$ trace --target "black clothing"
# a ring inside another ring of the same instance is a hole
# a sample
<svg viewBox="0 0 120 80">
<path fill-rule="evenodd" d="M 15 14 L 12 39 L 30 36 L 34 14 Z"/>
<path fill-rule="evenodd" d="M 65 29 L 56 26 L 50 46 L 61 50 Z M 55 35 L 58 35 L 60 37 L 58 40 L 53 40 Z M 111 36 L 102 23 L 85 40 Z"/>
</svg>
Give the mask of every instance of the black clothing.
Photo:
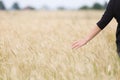
<svg viewBox="0 0 120 80">
<path fill-rule="evenodd" d="M 117 52 L 119 57 L 120 57 L 120 49 L 117 48 Z"/>
<path fill-rule="evenodd" d="M 118 24 L 116 34 L 116 39 L 117 51 L 120 52 L 120 0 L 110 0 L 107 7 L 105 12 L 101 19 L 97 24 L 100 29 L 104 29 L 107 24 L 111 21 L 113 17 L 115 18 Z"/>
</svg>

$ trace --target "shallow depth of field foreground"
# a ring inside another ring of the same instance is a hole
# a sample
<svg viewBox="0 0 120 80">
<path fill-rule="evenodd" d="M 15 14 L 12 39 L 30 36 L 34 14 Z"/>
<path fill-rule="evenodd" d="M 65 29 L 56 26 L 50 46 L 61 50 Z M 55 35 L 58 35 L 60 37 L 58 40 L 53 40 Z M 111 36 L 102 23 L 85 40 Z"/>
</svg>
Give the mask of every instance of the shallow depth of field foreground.
<svg viewBox="0 0 120 80">
<path fill-rule="evenodd" d="M 117 55 L 116 51 L 115 40 L 116 22 L 113 18 L 113 20 L 104 30 L 85 46 L 79 49 L 72 50 L 71 48 L 71 44 L 75 41 L 79 39 L 81 39 L 86 36 L 85 35 L 89 33 L 91 29 L 95 26 L 96 22 L 100 19 L 103 13 L 103 11 L 68 11 L 56 11 L 50 12 L 44 11 L 40 11 L 32 12 L 34 11 L 2 12 L 1 10 L 0 15 L 0 80 L 120 80 L 120 61 Z"/>
</svg>

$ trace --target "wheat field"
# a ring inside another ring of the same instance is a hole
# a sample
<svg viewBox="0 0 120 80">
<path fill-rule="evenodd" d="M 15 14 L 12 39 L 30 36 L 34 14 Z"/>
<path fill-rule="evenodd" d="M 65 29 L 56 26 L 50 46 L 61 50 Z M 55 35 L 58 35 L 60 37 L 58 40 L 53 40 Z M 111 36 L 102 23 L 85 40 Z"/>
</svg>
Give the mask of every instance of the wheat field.
<svg viewBox="0 0 120 80">
<path fill-rule="evenodd" d="M 86 45 L 81 48 L 77 49 L 71 49 L 71 46 L 73 42 L 86 36 L 90 31 L 94 27 L 101 17 L 104 11 L 0 11 L 0 80 L 120 80 L 120 61 L 118 56 L 116 52 L 115 37 L 116 27 L 117 25 L 115 20 L 113 19 L 112 21 L 105 29 Z"/>
</svg>

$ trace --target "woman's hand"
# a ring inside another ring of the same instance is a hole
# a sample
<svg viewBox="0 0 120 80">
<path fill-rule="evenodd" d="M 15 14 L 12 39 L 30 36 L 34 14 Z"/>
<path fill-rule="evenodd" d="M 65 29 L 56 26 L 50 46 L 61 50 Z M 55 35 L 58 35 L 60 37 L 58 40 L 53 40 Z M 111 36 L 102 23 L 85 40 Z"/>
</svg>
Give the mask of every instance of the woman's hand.
<svg viewBox="0 0 120 80">
<path fill-rule="evenodd" d="M 83 46 L 97 35 L 101 30 L 97 25 L 94 29 L 93 27 L 93 30 L 91 30 L 90 34 L 87 35 L 87 37 L 81 40 L 77 41 L 72 44 L 72 49 L 77 48 L 79 48 Z"/>
<path fill-rule="evenodd" d="M 85 45 L 86 43 L 87 45 L 87 39 L 84 39 L 76 41 L 72 44 L 72 49 L 76 48 L 77 49 Z"/>
</svg>

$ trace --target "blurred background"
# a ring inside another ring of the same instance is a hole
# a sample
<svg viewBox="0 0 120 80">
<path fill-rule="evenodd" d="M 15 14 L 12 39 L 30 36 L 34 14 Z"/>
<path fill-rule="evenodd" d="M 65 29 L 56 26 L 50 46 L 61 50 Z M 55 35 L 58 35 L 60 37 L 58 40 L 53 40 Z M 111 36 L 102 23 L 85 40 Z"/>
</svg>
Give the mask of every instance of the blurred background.
<svg viewBox="0 0 120 80">
<path fill-rule="evenodd" d="M 73 10 L 88 9 L 86 10 L 91 9 L 96 9 L 100 10 L 105 9 L 106 6 L 108 1 L 110 0 L 83 0 L 85 1 L 81 0 L 68 0 L 70 1 L 66 0 L 56 0 L 58 1 L 54 0 L 0 0 L 0 10 Z"/>
<path fill-rule="evenodd" d="M 73 42 L 77 40 L 85 37 L 96 24 L 100 19 L 104 12 L 109 0 L 0 0 L 0 80 L 120 80 L 120 60 L 116 52 L 115 35 L 116 29 L 117 24 L 115 18 L 106 28 L 90 42 L 85 46 L 81 48 L 77 49 L 72 49 L 71 47 Z"/>
</svg>

